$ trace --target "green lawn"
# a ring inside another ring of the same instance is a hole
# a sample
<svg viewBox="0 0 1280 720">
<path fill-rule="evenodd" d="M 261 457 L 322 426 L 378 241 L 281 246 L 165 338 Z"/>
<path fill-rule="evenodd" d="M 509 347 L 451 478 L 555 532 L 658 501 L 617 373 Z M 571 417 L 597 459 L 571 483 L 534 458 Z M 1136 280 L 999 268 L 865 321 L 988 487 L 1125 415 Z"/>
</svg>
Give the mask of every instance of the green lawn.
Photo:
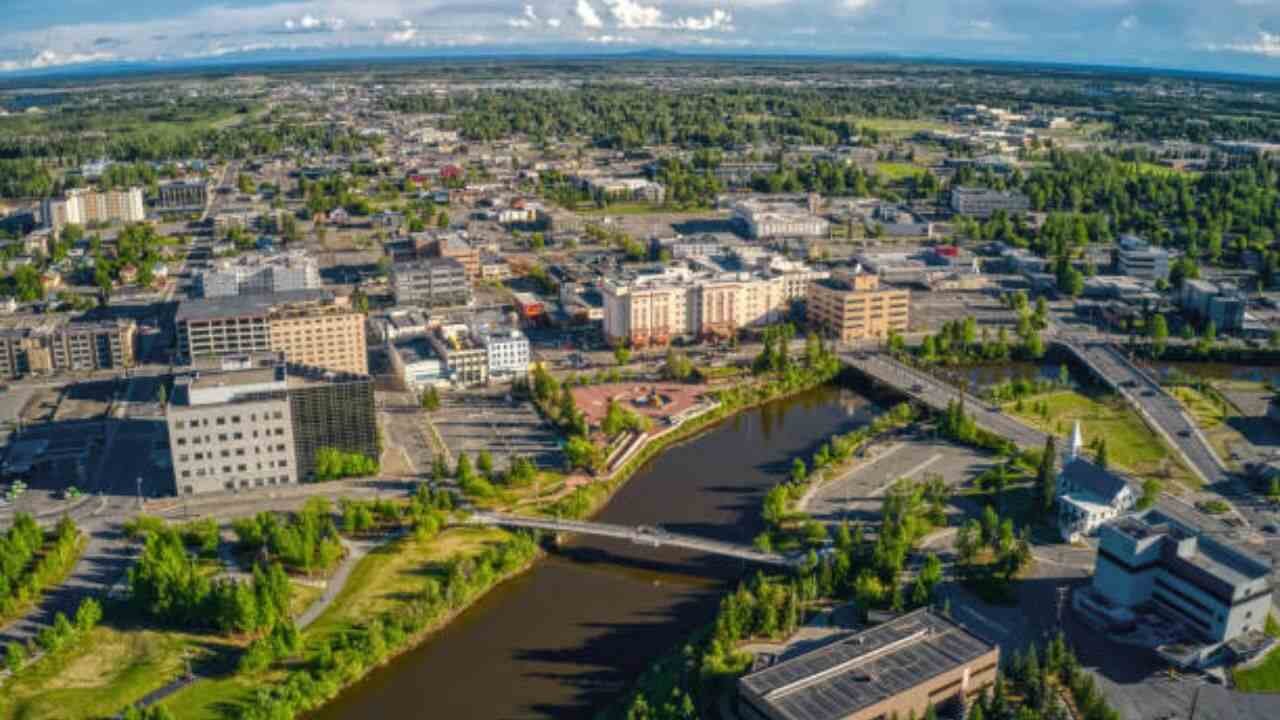
<svg viewBox="0 0 1280 720">
<path fill-rule="evenodd" d="M 1230 458 L 1234 447 L 1248 446 L 1248 440 L 1227 422 L 1236 414 L 1233 407 L 1220 405 L 1214 398 L 1189 387 L 1181 386 L 1169 387 L 1170 392 L 1185 407 L 1205 436 L 1219 457 L 1230 466 L 1234 465 Z"/>
<path fill-rule="evenodd" d="M 616 202 L 608 204 L 604 209 L 593 206 L 581 207 L 575 211 L 580 214 L 594 217 L 613 216 L 626 216 L 656 214 L 673 215 L 683 214 L 696 215 L 703 215 L 716 214 L 715 209 L 705 208 L 683 208 L 677 205 L 662 205 L 643 202 Z"/>
<path fill-rule="evenodd" d="M 926 171 L 919 166 L 911 163 L 887 162 L 876 162 L 876 170 L 887 180 L 891 182 L 895 182 L 916 176 L 921 174 Z"/>
<path fill-rule="evenodd" d="M 869 128 L 886 135 L 901 136 L 909 136 L 924 130 L 947 130 L 947 125 L 940 121 L 929 119 L 911 119 L 876 117 L 849 117 L 848 119 L 860 126 Z"/>
<path fill-rule="evenodd" d="M 1249 669 L 1232 671 L 1237 689 L 1244 692 L 1271 693 L 1280 692 L 1280 647 L 1272 651 L 1261 664 Z"/>
<path fill-rule="evenodd" d="M 101 626 L 94 629 L 83 642 L 38 662 L 23 671 L 0 691 L 0 717 L 27 720 L 57 719 L 62 720 L 84 720 L 109 717 L 184 671 L 184 653 L 195 660 L 207 652 L 226 646 L 219 638 L 150 630 L 120 630 Z"/>
<path fill-rule="evenodd" d="M 1123 399 L 1116 395 L 1087 396 L 1072 390 L 1060 390 L 1024 399 L 1020 411 L 1016 402 L 1004 405 L 1005 410 L 1034 426 L 1058 436 L 1060 449 L 1069 437 L 1076 420 L 1080 420 L 1086 448 L 1099 438 L 1105 438 L 1110 462 L 1119 469 L 1141 477 L 1153 476 L 1163 480 L 1173 480 L 1195 488 L 1199 482 L 1174 458 L 1169 450 Z M 1043 416 L 1035 411 L 1037 403 L 1047 403 L 1048 411 Z"/>
</svg>

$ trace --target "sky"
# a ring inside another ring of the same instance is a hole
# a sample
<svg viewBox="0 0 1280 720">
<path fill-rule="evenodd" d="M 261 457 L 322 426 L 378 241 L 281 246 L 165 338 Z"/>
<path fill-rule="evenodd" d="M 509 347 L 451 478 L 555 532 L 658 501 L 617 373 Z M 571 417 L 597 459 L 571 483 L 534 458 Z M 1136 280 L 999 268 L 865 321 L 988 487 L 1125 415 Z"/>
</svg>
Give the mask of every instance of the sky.
<svg viewBox="0 0 1280 720">
<path fill-rule="evenodd" d="M 112 62 L 172 62 L 244 57 L 327 57 L 509 51 L 546 53 L 667 49 L 679 51 L 829 54 L 848 55 L 879 54 L 988 60 L 1039 61 L 1240 72 L 1280 76 L 1280 0 L 208 0 L 0 0 L 0 74 Z"/>
</svg>

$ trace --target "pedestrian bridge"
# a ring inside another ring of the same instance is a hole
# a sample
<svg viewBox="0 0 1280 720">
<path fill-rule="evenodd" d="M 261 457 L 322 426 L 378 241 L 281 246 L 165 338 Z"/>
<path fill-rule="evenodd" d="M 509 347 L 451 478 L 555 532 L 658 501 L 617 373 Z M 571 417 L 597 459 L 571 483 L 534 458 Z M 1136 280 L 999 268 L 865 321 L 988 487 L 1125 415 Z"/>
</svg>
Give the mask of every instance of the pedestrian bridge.
<svg viewBox="0 0 1280 720">
<path fill-rule="evenodd" d="M 667 546 L 739 559 L 759 564 L 792 568 L 797 567 L 803 562 L 804 556 L 761 552 L 753 547 L 671 532 L 652 526 L 629 526 L 614 524 L 480 512 L 472 515 L 469 520 L 471 524 L 562 532 L 626 540 L 633 543 L 657 548 Z"/>
</svg>

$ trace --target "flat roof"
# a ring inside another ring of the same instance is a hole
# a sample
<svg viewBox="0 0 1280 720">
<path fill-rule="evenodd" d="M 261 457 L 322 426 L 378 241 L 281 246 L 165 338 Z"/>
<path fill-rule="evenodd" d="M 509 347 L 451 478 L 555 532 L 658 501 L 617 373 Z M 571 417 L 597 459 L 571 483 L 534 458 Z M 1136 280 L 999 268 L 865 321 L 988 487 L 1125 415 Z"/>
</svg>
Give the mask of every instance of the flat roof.
<svg viewBox="0 0 1280 720">
<path fill-rule="evenodd" d="M 194 299 L 180 303 L 175 318 L 175 322 L 210 320 L 250 316 L 266 316 L 277 306 L 293 303 L 325 301 L 332 299 L 333 295 L 330 291 L 321 289 L 302 289 L 266 294 L 256 294 Z"/>
<path fill-rule="evenodd" d="M 740 685 L 762 699 L 781 717 L 797 720 L 837 720 L 900 694 L 946 672 L 960 667 L 994 650 L 995 646 L 950 620 L 924 608 L 742 678 Z"/>
<path fill-rule="evenodd" d="M 265 384 L 284 380 L 284 366 L 275 367 L 259 367 L 226 371 L 204 372 L 198 373 L 191 377 L 189 384 L 192 389 L 207 389 Z"/>
</svg>

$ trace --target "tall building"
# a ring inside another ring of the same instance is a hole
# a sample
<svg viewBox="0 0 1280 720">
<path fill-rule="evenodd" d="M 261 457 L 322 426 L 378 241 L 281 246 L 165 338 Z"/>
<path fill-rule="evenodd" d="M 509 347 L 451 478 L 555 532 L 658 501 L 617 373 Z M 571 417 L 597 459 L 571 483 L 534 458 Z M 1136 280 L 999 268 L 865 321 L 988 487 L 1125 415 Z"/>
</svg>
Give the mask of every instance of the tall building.
<svg viewBox="0 0 1280 720">
<path fill-rule="evenodd" d="M 182 302 L 175 316 L 180 361 L 189 363 L 197 359 L 265 352 L 283 352 L 289 362 L 329 370 L 365 375 L 368 371 L 364 315 L 352 308 L 348 298 L 335 298 L 332 293 L 321 290 L 297 290 L 279 293 L 198 299 Z"/>
<path fill-rule="evenodd" d="M 1272 590 L 1269 561 L 1194 529 L 1156 508 L 1141 514 L 1126 516 L 1100 526 L 1097 558 L 1092 584 L 1073 595 L 1073 607 L 1087 620 L 1105 630 L 1132 629 L 1137 609 L 1150 607 L 1205 644 L 1191 650 L 1186 664 L 1200 664 L 1220 645 L 1248 632 L 1262 633 L 1271 607 Z"/>
<path fill-rule="evenodd" d="M 878 275 L 860 272 L 839 274 L 827 279 L 809 283 L 806 311 L 808 321 L 824 334 L 844 342 L 888 337 L 891 332 L 905 333 L 909 327 L 910 291 L 897 289 L 880 289 Z"/>
<path fill-rule="evenodd" d="M 141 188 L 134 187 L 124 190 L 112 190 L 99 192 L 83 189 L 69 190 L 62 198 L 45 200 L 43 204 L 43 217 L 45 226 L 57 232 L 67 224 L 85 225 L 89 223 L 117 221 L 127 223 L 145 221 L 145 210 Z"/>
<path fill-rule="evenodd" d="M 136 322 L 129 320 L 97 321 L 75 320 L 54 316 L 24 316 L 0 321 L 0 376 L 13 379 L 32 374 L 50 374 L 67 371 L 129 368 L 135 365 Z"/>
<path fill-rule="evenodd" d="M 313 290 L 321 288 L 321 281 L 316 260 L 302 252 L 293 252 L 247 260 L 224 261 L 212 270 L 203 271 L 197 276 L 196 284 L 199 294 L 206 298 L 269 293 L 279 293 L 297 290 Z"/>
<path fill-rule="evenodd" d="M 193 180 L 191 181 L 178 181 L 161 184 L 158 189 L 158 207 L 163 210 L 174 211 L 202 211 L 208 203 L 209 191 L 209 183 L 204 180 Z"/>
<path fill-rule="evenodd" d="M 1116 263 L 1119 273 L 1127 276 L 1153 281 L 1163 279 L 1167 280 L 1169 275 L 1170 257 L 1169 252 L 1134 235 L 1122 235 L 1116 253 Z"/>
<path fill-rule="evenodd" d="M 313 477 L 317 452 L 324 447 L 377 459 L 379 454 L 373 389 L 370 377 L 286 364 L 281 354 L 260 354 L 228 357 L 175 379 L 173 395 L 166 413 L 177 494 L 192 494 L 293 484 Z"/>
<path fill-rule="evenodd" d="M 954 213 L 989 219 L 996 211 L 1003 211 L 1009 214 L 1023 213 L 1030 210 L 1030 201 L 1026 195 L 1015 191 L 999 191 L 986 188 L 968 187 L 955 187 L 950 192 L 950 206 Z"/>
<path fill-rule="evenodd" d="M 920 609 L 751 673 L 738 680 L 737 715 L 745 720 L 882 720 L 888 718 L 924 717 L 930 707 L 941 715 L 962 712 L 973 700 L 995 683 L 999 665 L 999 647 L 949 619 L 928 609 Z"/>
<path fill-rule="evenodd" d="M 469 304 L 471 300 L 471 291 L 465 266 L 453 258 L 430 258 L 393 263 L 390 274 L 390 284 L 397 304 L 409 304 L 427 307 L 460 306 Z"/>
</svg>

